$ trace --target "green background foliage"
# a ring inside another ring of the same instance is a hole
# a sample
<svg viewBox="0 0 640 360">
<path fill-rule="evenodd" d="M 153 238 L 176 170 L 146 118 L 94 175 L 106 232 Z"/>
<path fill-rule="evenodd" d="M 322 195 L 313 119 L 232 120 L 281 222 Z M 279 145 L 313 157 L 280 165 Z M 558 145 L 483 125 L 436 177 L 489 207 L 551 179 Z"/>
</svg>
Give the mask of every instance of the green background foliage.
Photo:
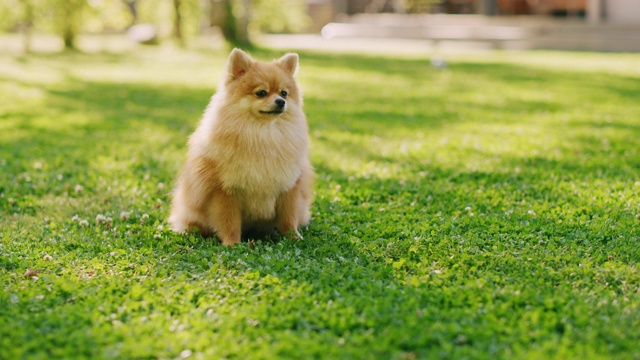
<svg viewBox="0 0 640 360">
<path fill-rule="evenodd" d="M 133 17 L 123 0 L 5 0 L 0 3 L 0 32 L 14 32 L 23 31 L 28 28 L 37 33 L 53 33 L 66 36 L 87 33 L 105 33 L 124 32 L 133 22 Z M 301 32 L 307 30 L 311 20 L 306 13 L 306 4 L 304 0 L 256 0 L 250 2 L 251 8 L 246 12 L 250 15 L 249 28 L 254 32 Z M 182 35 L 187 39 L 196 37 L 208 26 L 225 26 L 215 22 L 225 15 L 220 1 L 208 0 L 181 0 L 178 9 L 181 19 Z M 137 23 L 147 23 L 155 25 L 161 38 L 169 38 L 174 32 L 176 26 L 174 22 L 177 14 L 172 0 L 136 0 Z M 237 0 L 229 0 L 236 15 L 246 11 L 240 11 L 241 2 Z M 220 14 L 209 14 L 211 10 L 221 12 Z"/>
<path fill-rule="evenodd" d="M 254 0 L 253 16 L 254 20 L 252 26 L 264 32 L 279 33 L 297 33 L 308 29 L 311 21 L 308 15 L 306 15 L 306 4 L 304 1 L 292 0 Z"/>
<path fill-rule="evenodd" d="M 255 239 L 230 249 L 210 239 L 173 234 L 165 228 L 172 184 L 185 156 L 185 145 L 220 76 L 227 53 L 170 50 L 161 47 L 120 54 L 65 54 L 0 57 L 0 314 L 0 358 L 253 358 L 398 359 L 429 358 L 638 358 L 640 335 L 640 222 L 639 83 L 639 55 L 526 52 L 452 57 L 446 69 L 434 69 L 423 59 L 301 53 L 300 79 L 312 136 L 311 159 L 318 173 L 312 223 L 302 230 L 306 240 Z M 281 54 L 261 50 L 253 55 L 270 60 Z"/>
</svg>

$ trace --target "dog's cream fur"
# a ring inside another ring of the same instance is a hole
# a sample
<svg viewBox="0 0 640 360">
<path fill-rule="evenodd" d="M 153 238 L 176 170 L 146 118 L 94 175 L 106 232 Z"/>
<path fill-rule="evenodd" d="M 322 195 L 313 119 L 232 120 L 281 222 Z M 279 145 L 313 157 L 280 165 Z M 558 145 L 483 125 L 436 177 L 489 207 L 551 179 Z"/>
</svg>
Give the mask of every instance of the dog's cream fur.
<svg viewBox="0 0 640 360">
<path fill-rule="evenodd" d="M 302 108 L 302 95 L 294 78 L 298 65 L 298 54 L 289 53 L 270 63 L 256 61 L 240 49 L 234 49 L 229 56 L 226 74 L 209 104 L 198 127 L 189 139 L 188 159 L 180 175 L 174 192 L 169 222 L 173 230 L 178 232 L 197 231 L 204 235 L 217 235 L 224 245 L 232 245 L 240 242 L 242 232 L 248 230 L 269 231 L 277 228 L 282 234 L 291 237 L 302 238 L 297 228 L 309 222 L 312 197 L 313 171 L 308 159 L 308 128 Z"/>
</svg>

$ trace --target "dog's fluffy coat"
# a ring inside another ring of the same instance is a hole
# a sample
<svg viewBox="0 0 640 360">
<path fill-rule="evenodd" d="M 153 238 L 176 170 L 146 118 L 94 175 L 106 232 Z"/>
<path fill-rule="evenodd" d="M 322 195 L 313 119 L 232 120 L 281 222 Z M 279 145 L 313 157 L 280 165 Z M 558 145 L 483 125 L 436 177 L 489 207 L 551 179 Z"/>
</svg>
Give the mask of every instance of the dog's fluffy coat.
<svg viewBox="0 0 640 360">
<path fill-rule="evenodd" d="M 205 112 L 198 127 L 189 139 L 188 157 L 174 190 L 169 222 L 173 230 L 179 232 L 197 231 L 204 235 L 216 235 L 226 246 L 240 242 L 242 231 L 252 230 L 268 232 L 276 228 L 285 236 L 302 238 L 297 228 L 309 222 L 312 197 L 313 170 L 308 160 L 308 127 L 302 108 L 302 95 L 294 78 L 298 65 L 298 54 L 289 53 L 270 63 L 257 61 L 241 50 L 234 48 L 229 57 L 226 73 Z"/>
</svg>

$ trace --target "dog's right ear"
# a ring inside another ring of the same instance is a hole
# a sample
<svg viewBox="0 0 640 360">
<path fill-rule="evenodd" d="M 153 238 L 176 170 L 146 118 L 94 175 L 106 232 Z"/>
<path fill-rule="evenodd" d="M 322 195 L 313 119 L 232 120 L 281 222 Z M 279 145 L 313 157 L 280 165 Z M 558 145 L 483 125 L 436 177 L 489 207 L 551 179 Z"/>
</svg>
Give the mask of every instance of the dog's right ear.
<svg viewBox="0 0 640 360">
<path fill-rule="evenodd" d="M 234 48 L 231 53 L 228 60 L 228 82 L 239 78 L 246 73 L 253 64 L 254 60 L 246 53 L 238 48 Z"/>
</svg>

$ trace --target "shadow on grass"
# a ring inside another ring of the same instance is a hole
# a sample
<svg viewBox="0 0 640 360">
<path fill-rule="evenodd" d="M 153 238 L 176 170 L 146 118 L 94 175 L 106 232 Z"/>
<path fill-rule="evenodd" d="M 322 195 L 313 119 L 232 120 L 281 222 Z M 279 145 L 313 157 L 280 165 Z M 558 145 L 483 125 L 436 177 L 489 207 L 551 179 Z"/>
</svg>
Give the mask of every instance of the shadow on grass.
<svg viewBox="0 0 640 360">
<path fill-rule="evenodd" d="M 63 116 L 73 114 L 77 117 L 85 116 L 93 121 L 84 123 L 80 126 L 75 126 L 74 121 L 68 121 L 69 125 L 61 130 L 66 131 L 85 128 L 87 131 L 104 130 L 127 130 L 127 125 L 141 123 L 151 123 L 164 126 L 173 131 L 184 130 L 185 126 L 193 127 L 208 102 L 213 90 L 203 90 L 170 86 L 158 86 L 70 80 L 68 86 L 56 87 L 52 86 L 46 89 L 48 95 L 44 106 L 47 110 L 47 114 L 29 113 L 23 110 L 19 113 L 6 113 L 1 115 L 4 121 L 13 121 L 19 129 L 30 130 L 39 130 L 34 125 L 34 118 L 45 118 L 41 123 L 45 130 L 47 123 L 58 126 L 63 126 L 62 121 L 57 121 L 56 116 Z"/>
<path fill-rule="evenodd" d="M 69 161 L 80 167 L 85 167 L 100 156 L 115 157 L 127 156 L 126 151 L 131 152 L 131 156 L 141 153 L 151 154 L 149 150 L 184 149 L 188 135 L 196 126 L 200 116 L 207 103 L 212 91 L 187 88 L 144 86 L 140 85 L 73 81 L 70 85 L 63 87 L 50 87 L 46 89 L 48 95 L 42 105 L 32 111 L 27 108 L 0 113 L 0 121 L 10 124 L 7 131 L 13 135 L 5 137 L 3 149 L 4 157 L 12 162 L 18 161 L 23 163 L 16 171 L 27 171 L 37 159 L 58 160 L 54 163 Z"/>
</svg>

